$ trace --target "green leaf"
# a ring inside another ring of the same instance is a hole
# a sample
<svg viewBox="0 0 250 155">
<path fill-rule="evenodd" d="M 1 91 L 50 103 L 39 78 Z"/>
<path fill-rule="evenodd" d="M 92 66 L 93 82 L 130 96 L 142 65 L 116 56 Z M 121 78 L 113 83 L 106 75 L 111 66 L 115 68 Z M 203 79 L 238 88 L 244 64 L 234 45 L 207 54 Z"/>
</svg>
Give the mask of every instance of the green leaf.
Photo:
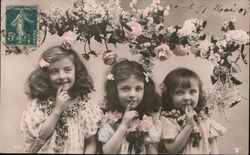
<svg viewBox="0 0 250 155">
<path fill-rule="evenodd" d="M 122 26 L 126 29 L 131 32 L 132 31 L 131 27 L 124 23 L 122 23 Z"/>
<path fill-rule="evenodd" d="M 94 36 L 94 39 L 100 43 L 102 44 L 102 38 L 98 35 L 100 34 L 98 34 Z"/>
<path fill-rule="evenodd" d="M 241 72 L 240 66 L 236 63 L 232 62 L 231 66 L 232 64 L 231 69 L 234 74 L 235 73 Z"/>
<path fill-rule="evenodd" d="M 96 57 L 98 57 L 98 55 L 95 51 L 91 51 L 87 54 L 91 54 L 95 56 Z"/>
</svg>

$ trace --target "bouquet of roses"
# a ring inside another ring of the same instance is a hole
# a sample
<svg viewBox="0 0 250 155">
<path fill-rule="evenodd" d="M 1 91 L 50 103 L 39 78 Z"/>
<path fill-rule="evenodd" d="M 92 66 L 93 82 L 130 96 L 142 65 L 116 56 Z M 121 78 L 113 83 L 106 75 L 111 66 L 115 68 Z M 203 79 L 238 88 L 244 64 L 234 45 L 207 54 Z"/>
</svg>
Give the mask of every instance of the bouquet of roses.
<svg viewBox="0 0 250 155">
<path fill-rule="evenodd" d="M 135 152 L 136 153 L 140 153 L 143 151 L 145 144 L 147 144 L 148 143 L 146 137 L 147 136 L 149 131 L 153 126 L 153 120 L 152 116 L 149 116 L 144 114 L 141 120 L 138 118 L 134 120 L 133 121 L 127 131 L 126 139 L 129 143 L 129 151 L 130 153 L 133 149 Z M 106 107 L 107 103 L 107 102 L 105 99 L 99 102 L 99 106 L 104 112 L 104 118 L 102 123 L 108 123 L 115 129 L 119 127 L 123 114 L 116 111 L 112 112 L 113 111 L 107 111 Z"/>
</svg>

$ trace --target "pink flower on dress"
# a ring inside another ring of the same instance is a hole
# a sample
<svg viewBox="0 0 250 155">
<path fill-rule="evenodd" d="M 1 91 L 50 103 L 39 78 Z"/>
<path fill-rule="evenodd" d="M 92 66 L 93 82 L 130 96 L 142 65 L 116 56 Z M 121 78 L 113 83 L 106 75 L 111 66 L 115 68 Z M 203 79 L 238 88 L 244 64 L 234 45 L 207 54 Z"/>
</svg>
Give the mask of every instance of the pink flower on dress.
<svg viewBox="0 0 250 155">
<path fill-rule="evenodd" d="M 133 21 L 129 21 L 131 22 L 125 23 L 133 30 L 131 31 L 130 31 L 125 28 L 124 29 L 125 37 L 129 39 L 134 39 L 138 36 L 141 35 L 142 31 L 142 27 L 141 26 L 138 22 Z"/>
<path fill-rule="evenodd" d="M 116 52 L 112 51 L 110 52 L 106 52 L 104 53 L 102 58 L 105 64 L 108 65 L 112 65 L 116 60 L 118 56 L 117 56 Z"/>
<path fill-rule="evenodd" d="M 153 121 L 152 117 L 145 115 L 144 114 L 143 119 L 144 120 L 140 121 L 139 125 L 139 129 L 145 132 L 149 131 L 149 130 L 153 125 Z"/>
<path fill-rule="evenodd" d="M 72 31 L 69 31 L 65 32 L 61 38 L 63 46 L 64 47 L 67 49 L 73 48 L 72 47 L 74 44 L 76 40 L 78 35 L 72 32 Z"/>
<path fill-rule="evenodd" d="M 50 64 L 42 58 L 39 60 L 39 66 L 42 68 L 50 66 Z"/>
<path fill-rule="evenodd" d="M 159 60 L 162 61 L 166 60 L 167 59 L 171 56 L 171 54 L 169 46 L 165 44 L 162 44 L 158 46 L 154 49 L 154 52 Z"/>
<path fill-rule="evenodd" d="M 105 109 L 107 106 L 107 100 L 106 99 L 102 99 L 99 103 L 100 104 L 98 104 L 100 108 Z"/>
<path fill-rule="evenodd" d="M 104 116 L 108 123 L 112 124 L 116 122 L 121 118 L 122 118 L 122 114 L 117 112 L 118 111 L 113 112 L 110 111 L 106 112 Z"/>
<path fill-rule="evenodd" d="M 136 130 L 138 127 L 140 122 L 139 119 L 136 119 L 132 121 L 129 128 L 127 130 L 128 132 L 132 132 Z"/>
<path fill-rule="evenodd" d="M 177 45 L 173 51 L 174 55 L 179 56 L 185 56 L 189 54 L 190 52 L 190 47 L 189 46 Z"/>
</svg>

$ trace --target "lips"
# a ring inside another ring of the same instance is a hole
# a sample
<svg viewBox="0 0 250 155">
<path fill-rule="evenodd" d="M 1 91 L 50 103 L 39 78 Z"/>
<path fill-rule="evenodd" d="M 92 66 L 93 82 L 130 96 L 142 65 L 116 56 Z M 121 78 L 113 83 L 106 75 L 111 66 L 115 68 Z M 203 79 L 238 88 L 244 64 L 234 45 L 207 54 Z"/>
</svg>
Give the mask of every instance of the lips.
<svg viewBox="0 0 250 155">
<path fill-rule="evenodd" d="M 62 85 L 70 82 L 66 81 L 63 81 L 65 82 L 56 82 L 57 85 Z"/>
</svg>

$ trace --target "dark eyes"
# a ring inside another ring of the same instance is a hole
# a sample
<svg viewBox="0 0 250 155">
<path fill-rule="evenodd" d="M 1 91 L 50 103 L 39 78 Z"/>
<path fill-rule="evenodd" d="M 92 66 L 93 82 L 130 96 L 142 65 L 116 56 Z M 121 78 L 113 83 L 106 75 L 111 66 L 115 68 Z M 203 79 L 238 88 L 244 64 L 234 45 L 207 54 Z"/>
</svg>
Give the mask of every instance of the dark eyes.
<svg viewBox="0 0 250 155">
<path fill-rule="evenodd" d="M 60 72 L 59 71 L 58 69 L 51 69 L 47 71 L 50 73 L 48 74 L 53 75 L 55 75 Z M 70 67 L 66 67 L 62 70 L 66 73 L 70 73 L 72 70 L 72 68 Z"/>
<path fill-rule="evenodd" d="M 176 90 L 174 93 L 177 95 L 183 95 L 184 93 L 184 91 L 182 90 Z"/>
<path fill-rule="evenodd" d="M 195 89 L 186 90 L 182 89 L 184 90 L 180 89 L 182 90 L 177 90 L 173 93 L 176 95 L 183 95 L 187 92 L 191 94 L 193 94 L 197 93 L 197 90 Z"/>
<path fill-rule="evenodd" d="M 193 89 L 189 91 L 191 92 L 189 93 L 193 94 L 197 93 L 197 90 L 195 89 Z"/>
<path fill-rule="evenodd" d="M 72 71 L 72 68 L 68 67 L 63 70 L 66 72 L 66 73 Z"/>
<path fill-rule="evenodd" d="M 124 92 L 129 91 L 132 89 L 130 86 L 123 86 L 125 87 L 121 87 L 121 90 L 126 91 Z M 135 89 L 137 92 L 144 90 L 143 89 L 141 86 L 137 86 Z"/>
</svg>

